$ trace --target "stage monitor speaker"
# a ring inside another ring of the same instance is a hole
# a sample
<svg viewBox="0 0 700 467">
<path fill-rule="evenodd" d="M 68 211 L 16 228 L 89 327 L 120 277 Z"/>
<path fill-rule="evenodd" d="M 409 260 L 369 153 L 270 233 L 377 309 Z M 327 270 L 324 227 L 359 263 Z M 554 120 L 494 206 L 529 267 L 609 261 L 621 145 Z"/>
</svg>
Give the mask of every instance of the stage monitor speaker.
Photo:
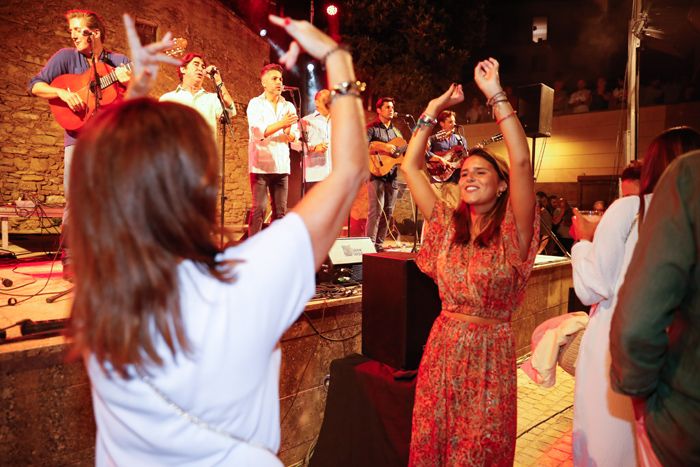
<svg viewBox="0 0 700 467">
<path fill-rule="evenodd" d="M 363 278 L 363 267 L 362 263 L 364 254 L 377 252 L 375 246 L 372 240 L 368 237 L 338 237 L 328 253 L 328 259 L 317 275 L 317 283 L 328 282 L 338 284 L 353 282 L 362 282 Z"/>
<path fill-rule="evenodd" d="M 441 303 L 436 285 L 432 279 L 420 271 L 416 265 L 414 253 L 384 252 L 365 255 L 363 261 L 364 276 L 362 298 L 362 351 L 364 355 L 398 369 L 412 370 L 418 368 L 432 324 L 441 311 Z"/>
<path fill-rule="evenodd" d="M 551 136 L 551 132 L 553 111 L 553 98 L 554 90 L 541 83 L 518 87 L 516 91 L 518 99 L 518 106 L 517 110 L 519 119 L 523 125 L 526 135 L 533 138 L 538 137 L 547 137 Z"/>
</svg>

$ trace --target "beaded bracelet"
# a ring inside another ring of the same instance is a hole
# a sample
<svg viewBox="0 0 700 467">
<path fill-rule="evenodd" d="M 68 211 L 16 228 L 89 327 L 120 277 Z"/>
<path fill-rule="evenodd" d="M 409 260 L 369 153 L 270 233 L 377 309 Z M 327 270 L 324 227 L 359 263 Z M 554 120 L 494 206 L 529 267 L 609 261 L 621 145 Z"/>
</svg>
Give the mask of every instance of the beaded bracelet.
<svg viewBox="0 0 700 467">
<path fill-rule="evenodd" d="M 496 121 L 496 124 L 499 125 L 505 120 L 516 115 L 517 113 L 516 111 L 512 111 L 512 112 L 502 117 Z"/>
<path fill-rule="evenodd" d="M 337 97 L 344 96 L 348 95 L 356 97 L 361 97 L 361 93 L 366 89 L 366 83 L 359 81 L 345 81 L 335 85 L 331 91 L 331 102 Z"/>
<path fill-rule="evenodd" d="M 415 126 L 412 131 L 413 133 L 417 130 L 422 127 L 426 127 L 431 128 L 437 124 L 437 119 L 423 112 L 417 121 Z"/>
<path fill-rule="evenodd" d="M 223 81 L 221 82 L 220 83 L 215 86 L 220 89 L 221 88 L 224 86 L 224 82 Z"/>
<path fill-rule="evenodd" d="M 496 100 L 498 97 L 506 97 L 506 101 L 507 99 L 505 91 L 499 91 L 490 98 L 489 98 L 486 105 L 490 107 L 497 103 Z"/>
</svg>

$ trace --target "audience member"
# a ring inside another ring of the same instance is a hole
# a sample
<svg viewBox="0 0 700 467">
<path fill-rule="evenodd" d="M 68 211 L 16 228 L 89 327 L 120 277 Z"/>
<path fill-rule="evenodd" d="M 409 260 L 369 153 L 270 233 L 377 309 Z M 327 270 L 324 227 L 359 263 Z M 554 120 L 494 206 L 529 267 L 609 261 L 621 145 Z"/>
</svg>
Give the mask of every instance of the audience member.
<svg viewBox="0 0 700 467">
<path fill-rule="evenodd" d="M 592 97 L 591 91 L 587 88 L 587 84 L 585 80 L 581 79 L 577 83 L 577 90 L 570 95 L 569 101 L 569 105 L 573 113 L 579 113 L 588 112 L 590 109 L 590 105 Z"/>
<path fill-rule="evenodd" d="M 553 109 L 554 115 L 558 115 L 565 114 L 568 109 L 568 102 L 569 96 L 565 88 L 565 84 L 563 80 L 559 79 L 554 82 Z"/>
<path fill-rule="evenodd" d="M 409 466 L 513 465 L 516 431 L 516 383 L 514 339 L 510 319 L 521 299 L 533 265 L 539 242 L 539 223 L 529 151 L 524 131 L 499 82 L 497 60 L 489 59 L 477 64 L 474 73 L 475 82 L 493 107 L 499 129 L 503 133 L 511 166 L 484 149 L 476 149 L 462 162 L 460 183 L 461 201 L 455 210 L 437 198 L 424 174 L 424 148 L 440 111 L 463 100 L 462 86 L 454 84 L 442 95 L 432 100 L 419 119 L 402 166 L 409 187 L 419 209 L 429 221 L 424 242 L 417 259 L 418 266 L 438 283 L 443 308 L 432 328 L 420 366 L 416 391 Z"/>
<path fill-rule="evenodd" d="M 599 77 L 596 83 L 596 89 L 592 94 L 590 106 L 591 111 L 607 110 L 609 107 L 609 103 L 611 98 L 611 94 L 607 89 L 607 82 L 605 78 Z"/>
<path fill-rule="evenodd" d="M 632 161 L 622 172 L 620 177 L 621 179 L 620 189 L 622 197 L 634 195 L 639 195 L 642 163 L 638 161 Z"/>
</svg>

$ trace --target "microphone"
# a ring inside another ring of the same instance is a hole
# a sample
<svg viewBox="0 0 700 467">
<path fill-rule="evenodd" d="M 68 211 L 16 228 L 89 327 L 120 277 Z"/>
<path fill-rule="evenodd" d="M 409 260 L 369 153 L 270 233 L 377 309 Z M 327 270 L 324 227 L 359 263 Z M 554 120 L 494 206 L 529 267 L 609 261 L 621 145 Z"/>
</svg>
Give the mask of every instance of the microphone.
<svg viewBox="0 0 700 467">
<path fill-rule="evenodd" d="M 402 118 L 412 118 L 414 117 L 410 114 L 408 114 L 396 113 L 395 111 L 395 116 Z"/>
<path fill-rule="evenodd" d="M 218 71 L 218 70 L 215 66 L 211 68 L 209 72 L 210 77 L 213 79 L 215 75 Z"/>
<path fill-rule="evenodd" d="M 91 36 L 95 34 L 94 32 L 86 28 L 82 30 L 81 34 L 86 37 Z"/>
<path fill-rule="evenodd" d="M 13 281 L 11 279 L 7 278 L 0 278 L 0 280 L 3 286 L 8 288 L 12 286 L 13 285 Z"/>
<path fill-rule="evenodd" d="M 300 89 L 298 87 L 283 85 L 282 87 L 282 91 L 295 91 Z"/>
</svg>

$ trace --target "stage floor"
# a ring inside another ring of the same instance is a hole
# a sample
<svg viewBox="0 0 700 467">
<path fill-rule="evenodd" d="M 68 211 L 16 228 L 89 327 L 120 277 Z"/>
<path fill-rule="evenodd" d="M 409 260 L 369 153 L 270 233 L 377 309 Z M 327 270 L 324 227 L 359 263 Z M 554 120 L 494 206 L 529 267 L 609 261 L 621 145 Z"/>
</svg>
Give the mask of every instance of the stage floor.
<svg viewBox="0 0 700 467">
<path fill-rule="evenodd" d="M 6 333 L 6 339 L 0 339 L 0 353 L 16 351 L 48 345 L 54 345 L 65 341 L 61 336 L 30 339 L 26 336 L 22 338 L 19 325 L 15 324 L 27 319 L 35 321 L 66 319 L 70 314 L 71 295 L 67 294 L 48 304 L 46 299 L 70 289 L 71 283 L 62 278 L 62 267 L 59 255 L 55 253 L 48 255 L 44 252 L 35 252 L 11 243 L 5 251 L 11 251 L 16 257 L 0 259 L 0 326 Z M 11 286 L 6 280 L 11 281 Z"/>
</svg>

